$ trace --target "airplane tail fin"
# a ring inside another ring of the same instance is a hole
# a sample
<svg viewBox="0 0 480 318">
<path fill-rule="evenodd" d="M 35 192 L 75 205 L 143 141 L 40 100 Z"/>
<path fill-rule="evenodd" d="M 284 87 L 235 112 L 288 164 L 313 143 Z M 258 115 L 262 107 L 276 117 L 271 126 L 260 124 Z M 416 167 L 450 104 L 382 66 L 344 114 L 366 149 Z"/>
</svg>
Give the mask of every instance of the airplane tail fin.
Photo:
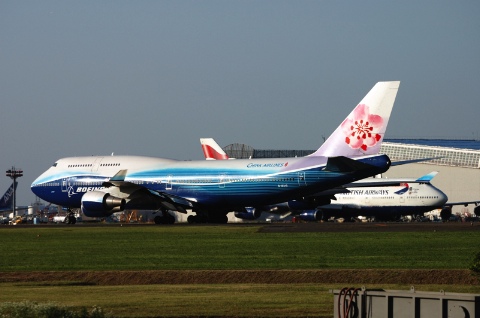
<svg viewBox="0 0 480 318">
<path fill-rule="evenodd" d="M 370 155 L 377 154 L 380 149 L 400 83 L 400 81 L 391 81 L 387 82 L 378 82 L 361 101 L 348 116 L 317 151 L 309 156 L 345 156 L 350 157 L 364 155 Z"/>
<path fill-rule="evenodd" d="M 415 180 L 418 182 L 425 182 L 429 183 L 438 173 L 438 171 L 433 171 Z"/>
<path fill-rule="evenodd" d="M 15 182 L 15 185 L 13 182 L 12 184 L 7 190 L 0 200 L 0 209 L 10 209 L 12 208 L 13 200 L 13 193 L 14 185 L 16 190 L 18 182 Z"/>
<path fill-rule="evenodd" d="M 207 161 L 208 160 L 218 160 L 229 159 L 228 155 L 227 155 L 221 147 L 217 144 L 213 138 L 200 138 L 200 141 L 204 155 Z"/>
</svg>

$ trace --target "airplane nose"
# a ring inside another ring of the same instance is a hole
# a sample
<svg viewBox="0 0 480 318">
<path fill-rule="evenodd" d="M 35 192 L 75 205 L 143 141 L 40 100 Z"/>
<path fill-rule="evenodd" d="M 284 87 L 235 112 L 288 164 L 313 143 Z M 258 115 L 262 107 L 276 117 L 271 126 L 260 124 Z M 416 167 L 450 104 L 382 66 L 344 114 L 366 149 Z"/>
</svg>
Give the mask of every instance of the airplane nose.
<svg viewBox="0 0 480 318">
<path fill-rule="evenodd" d="M 441 202 L 442 205 L 446 203 L 448 200 L 448 196 L 446 194 L 439 190 L 438 193 L 439 191 L 439 198 Z"/>
</svg>

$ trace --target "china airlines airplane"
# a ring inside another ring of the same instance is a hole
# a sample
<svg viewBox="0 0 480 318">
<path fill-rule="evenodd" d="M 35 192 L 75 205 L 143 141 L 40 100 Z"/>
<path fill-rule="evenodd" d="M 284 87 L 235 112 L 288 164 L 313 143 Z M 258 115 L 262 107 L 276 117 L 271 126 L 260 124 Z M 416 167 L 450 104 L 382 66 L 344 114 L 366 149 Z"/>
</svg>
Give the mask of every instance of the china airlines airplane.
<svg viewBox="0 0 480 318">
<path fill-rule="evenodd" d="M 395 179 L 375 178 L 368 178 L 361 180 L 332 189 L 310 195 L 301 200 L 296 200 L 260 207 L 247 207 L 246 212 L 235 212 L 236 218 L 251 220 L 258 218 L 264 212 L 279 214 L 286 216 L 291 214 L 297 215 L 302 219 L 307 221 L 326 220 L 331 217 L 338 218 L 356 218 L 361 216 L 378 220 L 394 220 L 403 215 L 421 215 L 426 212 L 441 208 L 446 204 L 448 198 L 445 193 L 433 186 L 430 182 L 438 172 L 432 172 L 417 179 L 399 178 Z M 207 160 L 213 160 L 230 159 L 213 138 L 200 138 L 202 149 Z"/>
<path fill-rule="evenodd" d="M 31 184 L 32 191 L 43 200 L 70 208 L 81 208 L 85 215 L 91 217 L 105 217 L 125 209 L 161 210 L 164 216 L 156 218 L 156 223 L 174 223 L 174 217 L 167 211 L 176 211 L 184 213 L 190 208 L 196 214 L 189 217 L 188 222 L 227 223 L 227 212 L 233 211 L 246 212 L 245 207 L 273 204 L 299 198 L 384 172 L 390 167 L 389 157 L 378 153 L 390 116 L 400 82 L 378 82 L 325 142 L 330 147 L 335 147 L 338 153 L 334 155 L 322 147 L 315 153 L 307 157 L 293 158 L 181 161 L 161 158 L 134 156 L 94 156 L 61 158 Z"/>
</svg>

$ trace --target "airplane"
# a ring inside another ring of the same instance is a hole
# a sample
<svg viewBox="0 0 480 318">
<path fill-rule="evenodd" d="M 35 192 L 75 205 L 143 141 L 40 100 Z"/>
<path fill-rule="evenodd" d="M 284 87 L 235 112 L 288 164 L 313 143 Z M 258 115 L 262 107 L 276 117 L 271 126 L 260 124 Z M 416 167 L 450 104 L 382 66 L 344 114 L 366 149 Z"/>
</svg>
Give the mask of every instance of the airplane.
<svg viewBox="0 0 480 318">
<path fill-rule="evenodd" d="M 16 190 L 18 184 L 19 183 L 15 181 L 7 190 L 4 194 L 0 199 L 0 224 L 8 224 L 10 219 L 11 218 L 7 215 L 10 214 L 13 210 L 13 203 L 14 185 Z M 16 207 L 16 211 L 26 210 L 29 208 L 27 207 Z M 13 215 L 13 213 L 11 217 L 15 217 Z"/>
<path fill-rule="evenodd" d="M 13 197 L 14 189 L 14 185 L 16 190 L 18 183 L 18 182 L 13 183 L 12 181 L 12 185 L 9 187 L 0 200 L 0 212 L 8 211 L 12 211 Z"/>
<path fill-rule="evenodd" d="M 31 191 L 43 200 L 69 208 L 80 208 L 85 215 L 91 217 L 106 217 L 126 209 L 162 210 L 163 216 L 155 219 L 155 223 L 174 223 L 174 218 L 168 211 L 186 213 L 189 208 L 196 214 L 189 217 L 189 223 L 227 223 L 227 212 L 234 211 L 246 212 L 245 207 L 272 204 L 299 198 L 387 171 L 390 166 L 388 155 L 378 154 L 379 142 L 383 139 L 400 81 L 377 83 L 325 142 L 339 151 L 335 156 L 329 155 L 328 151 L 319 151 L 309 156 L 297 158 L 286 158 L 184 161 L 152 157 L 132 156 L 92 156 L 61 158 L 31 183 Z"/>
<path fill-rule="evenodd" d="M 338 188 L 317 193 L 306 200 L 295 200 L 262 207 L 246 207 L 248 213 L 235 212 L 236 218 L 251 220 L 258 218 L 264 212 L 287 215 L 291 214 L 296 215 L 301 219 L 307 221 L 327 220 L 331 217 L 349 219 L 359 217 L 374 218 L 378 220 L 394 220 L 403 215 L 419 215 L 445 206 L 448 198 L 442 191 L 433 186 L 430 182 L 437 173 L 435 171 L 416 179 L 410 179 L 404 178 L 398 179 L 368 178 L 344 185 Z M 207 160 L 214 160 L 229 159 L 229 157 L 213 138 L 200 138 L 202 149 Z M 310 203 L 315 196 L 316 202 Z M 464 202 L 454 204 L 464 204 Z"/>
<path fill-rule="evenodd" d="M 378 221 L 387 221 L 398 220 L 401 216 L 410 215 L 422 215 L 426 212 L 443 208 L 448 199 L 447 195 L 430 183 L 430 182 L 438 172 L 434 171 L 417 179 L 409 179 L 403 178 L 395 179 L 371 178 L 365 179 L 345 186 L 346 191 L 334 194 L 335 200 L 329 204 L 320 206 L 313 210 L 302 211 L 299 216 L 302 219 L 307 221 L 326 220 L 331 217 L 349 219 L 361 217 L 374 219 Z"/>
<path fill-rule="evenodd" d="M 234 159 L 229 157 L 223 150 L 215 141 L 213 138 L 200 138 L 201 147 L 204 154 L 206 160 L 215 160 Z"/>
</svg>

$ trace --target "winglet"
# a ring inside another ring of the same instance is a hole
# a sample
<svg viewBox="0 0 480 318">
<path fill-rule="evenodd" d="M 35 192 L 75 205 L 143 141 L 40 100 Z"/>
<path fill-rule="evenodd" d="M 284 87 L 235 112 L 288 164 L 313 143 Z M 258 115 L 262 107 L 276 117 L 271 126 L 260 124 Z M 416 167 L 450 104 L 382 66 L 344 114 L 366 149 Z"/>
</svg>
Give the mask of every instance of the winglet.
<svg viewBox="0 0 480 318">
<path fill-rule="evenodd" d="M 120 170 L 108 181 L 124 181 L 127 173 L 127 172 L 126 168 L 125 170 Z"/>
<path fill-rule="evenodd" d="M 105 187 L 117 186 L 121 183 L 125 181 L 126 173 L 127 175 L 127 171 L 126 169 L 124 170 L 120 170 L 112 177 L 107 181 L 103 182 L 102 186 L 103 185 Z"/>
<path fill-rule="evenodd" d="M 400 85 L 400 81 L 392 81 L 388 82 L 378 82 L 361 101 L 348 116 L 317 151 L 309 156 L 343 156 L 350 157 L 354 156 L 378 154 L 382 143 L 396 96 Z"/>
<path fill-rule="evenodd" d="M 430 182 L 438 173 L 438 171 L 433 171 L 429 173 L 415 180 L 418 182 Z"/>
</svg>

